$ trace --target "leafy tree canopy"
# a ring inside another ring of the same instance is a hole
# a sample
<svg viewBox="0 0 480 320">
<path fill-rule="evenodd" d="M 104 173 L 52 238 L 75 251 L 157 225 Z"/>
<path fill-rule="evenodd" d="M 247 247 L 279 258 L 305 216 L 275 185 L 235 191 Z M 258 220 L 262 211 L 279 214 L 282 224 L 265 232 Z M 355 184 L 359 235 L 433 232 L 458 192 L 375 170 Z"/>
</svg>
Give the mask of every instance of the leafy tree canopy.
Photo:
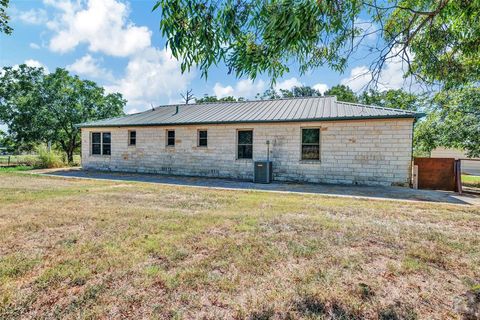
<svg viewBox="0 0 480 320">
<path fill-rule="evenodd" d="M 238 99 L 232 96 L 222 97 L 224 98 L 218 98 L 215 96 L 204 95 L 204 96 L 205 97 L 196 99 L 196 103 L 202 104 L 200 103 L 217 102 L 229 102 L 244 101 L 245 99 L 241 97 L 238 98 Z"/>
<path fill-rule="evenodd" d="M 182 60 L 182 71 L 198 66 L 205 77 L 210 67 L 222 62 L 239 77 L 244 76 L 254 79 L 260 74 L 266 74 L 274 81 L 290 70 L 291 65 L 297 66 L 301 74 L 320 66 L 327 66 L 340 73 L 345 70 L 349 57 L 361 46 L 368 46 L 371 53 L 375 58 L 371 68 L 373 78 L 377 80 L 386 61 L 393 58 L 401 58 L 407 66 L 407 75 L 412 75 L 428 83 L 439 82 L 450 88 L 479 81 L 480 69 L 480 1 L 476 0 L 394 0 L 380 2 L 376 0 L 332 0 L 322 1 L 312 0 L 304 1 L 282 0 L 261 1 L 255 0 L 228 0 L 224 1 L 202 0 L 197 1 L 177 0 L 158 0 L 154 7 L 160 14 L 160 29 L 175 57 Z M 368 44 L 364 39 L 375 32 L 382 38 L 374 45 Z"/>
<path fill-rule="evenodd" d="M 264 100 L 269 99 L 269 100 L 274 99 L 286 98 L 301 97 L 321 96 L 321 93 L 317 90 L 309 86 L 294 86 L 291 90 L 285 89 L 280 89 L 277 91 L 273 88 L 268 89 L 261 94 L 258 93 L 255 98 Z"/>
<path fill-rule="evenodd" d="M 17 67 L 4 67 L 0 77 L 0 120 L 8 125 L 9 134 L 16 144 L 34 144 L 40 142 L 51 142 L 57 145 L 66 153 L 69 162 L 73 162 L 73 155 L 80 145 L 80 134 L 75 125 L 83 122 L 121 115 L 126 102 L 119 93 L 106 94 L 103 88 L 97 86 L 94 82 L 80 79 L 76 76 L 71 76 L 65 69 L 56 69 L 55 73 L 45 74 L 44 69 L 21 65 Z"/>
<path fill-rule="evenodd" d="M 9 0 L 0 0 L 0 33 L 9 34 L 11 34 L 13 30 L 8 24 L 10 17 L 7 15 L 6 10 L 7 9 L 9 4 Z"/>
<path fill-rule="evenodd" d="M 358 102 L 358 98 L 356 94 L 347 86 L 343 85 L 336 85 L 326 91 L 325 91 L 324 95 L 329 96 L 336 96 L 339 101 L 356 103 Z"/>
<path fill-rule="evenodd" d="M 458 149 L 465 150 L 468 156 L 475 157 L 480 157 L 480 88 L 463 88 L 456 90 L 450 90 L 442 92 L 436 95 L 431 104 L 429 110 L 427 117 L 417 125 L 415 133 L 415 143 L 420 150 L 429 152 L 439 146 Z"/>
<path fill-rule="evenodd" d="M 400 89 L 396 90 L 378 91 L 372 89 L 363 92 L 359 97 L 359 101 L 364 104 L 370 105 L 374 105 L 389 108 L 393 108 L 413 111 L 417 111 L 421 110 L 424 105 L 425 97 L 412 93 L 407 92 Z"/>
</svg>

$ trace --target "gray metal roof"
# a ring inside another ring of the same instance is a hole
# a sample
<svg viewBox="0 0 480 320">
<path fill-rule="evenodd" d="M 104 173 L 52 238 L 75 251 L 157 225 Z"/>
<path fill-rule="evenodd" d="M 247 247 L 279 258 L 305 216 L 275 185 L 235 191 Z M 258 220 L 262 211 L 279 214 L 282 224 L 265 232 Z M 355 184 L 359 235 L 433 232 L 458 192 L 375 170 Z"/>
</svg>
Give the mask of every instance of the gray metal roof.
<svg viewBox="0 0 480 320">
<path fill-rule="evenodd" d="M 195 124 L 253 123 L 278 122 L 294 122 L 344 120 L 397 118 L 417 118 L 424 115 L 418 113 L 397 109 L 378 107 L 337 101 L 335 97 L 309 97 L 269 100 L 234 102 L 219 102 L 200 104 L 176 105 L 160 106 L 144 112 L 113 118 L 79 124 L 78 127 L 108 127 L 131 126 L 157 126 Z"/>
</svg>

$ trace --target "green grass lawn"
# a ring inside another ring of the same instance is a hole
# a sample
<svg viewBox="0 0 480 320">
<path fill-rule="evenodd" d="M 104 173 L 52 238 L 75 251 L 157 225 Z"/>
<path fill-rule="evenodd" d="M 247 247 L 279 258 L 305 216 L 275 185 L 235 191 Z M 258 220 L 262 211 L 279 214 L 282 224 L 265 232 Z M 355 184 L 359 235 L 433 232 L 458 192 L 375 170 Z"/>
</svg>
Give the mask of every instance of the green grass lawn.
<svg viewBox="0 0 480 320">
<path fill-rule="evenodd" d="M 463 174 L 461 179 L 462 181 L 462 185 L 469 187 L 480 188 L 480 176 L 464 175 Z"/>
<path fill-rule="evenodd" d="M 455 298 L 480 284 L 480 207 L 439 204 L 379 201 L 303 195 L 205 189 L 137 183 L 83 180 L 44 177 L 15 172 L 0 172 L 0 319 L 21 318 L 51 318 L 74 319 L 80 318 L 275 319 L 443 319 L 459 317 L 453 307 Z"/>
</svg>

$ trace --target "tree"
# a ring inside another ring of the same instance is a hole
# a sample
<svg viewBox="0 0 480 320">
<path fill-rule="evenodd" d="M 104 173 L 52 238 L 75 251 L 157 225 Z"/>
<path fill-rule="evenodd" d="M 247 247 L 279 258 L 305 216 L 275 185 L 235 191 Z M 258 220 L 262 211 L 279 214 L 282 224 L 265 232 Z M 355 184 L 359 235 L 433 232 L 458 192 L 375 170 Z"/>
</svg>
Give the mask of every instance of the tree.
<svg viewBox="0 0 480 320">
<path fill-rule="evenodd" d="M 12 33 L 13 30 L 8 24 L 10 17 L 7 15 L 6 10 L 7 9 L 9 4 L 9 0 L 0 0 L 0 33 L 4 33 L 8 35 Z"/>
<path fill-rule="evenodd" d="M 291 65 L 296 65 L 302 74 L 320 66 L 327 66 L 338 72 L 343 72 L 351 55 L 361 46 L 367 46 L 374 58 L 371 68 L 373 80 L 377 79 L 389 59 L 400 58 L 406 63 L 408 73 L 427 83 L 439 82 L 448 87 L 455 87 L 479 81 L 480 71 L 480 42 L 477 37 L 480 32 L 480 1 L 476 0 L 397 0 L 380 2 L 376 0 L 359 1 L 355 0 L 303 1 L 281 0 L 264 1 L 242 0 L 213 1 L 159 0 L 152 9 L 160 12 L 160 31 L 167 39 L 167 45 L 177 59 L 182 60 L 182 72 L 198 65 L 203 76 L 207 76 L 209 68 L 223 62 L 238 77 L 244 76 L 254 79 L 260 74 L 268 74 L 274 81 L 289 71 Z M 369 45 L 367 37 L 375 33 L 383 40 Z"/>
<path fill-rule="evenodd" d="M 196 99 L 196 103 L 201 104 L 201 103 L 218 102 L 229 102 L 244 101 L 245 99 L 241 97 L 238 98 L 238 99 L 232 96 L 222 97 L 224 98 L 218 98 L 215 96 L 210 96 L 206 94 L 205 94 L 203 98 Z"/>
<path fill-rule="evenodd" d="M 357 103 L 358 103 L 358 98 L 354 92 L 347 86 L 343 85 L 336 85 L 326 91 L 325 91 L 324 95 L 327 96 L 336 96 L 338 101 Z"/>
<path fill-rule="evenodd" d="M 75 125 L 84 122 L 122 115 L 126 102 L 119 93 L 105 94 L 104 89 L 97 86 L 94 82 L 80 79 L 76 76 L 71 76 L 65 69 L 57 69 L 54 73 L 45 74 L 43 68 L 35 68 L 21 65 L 17 68 L 4 67 L 3 72 L 0 76 L 0 120 L 8 125 L 9 134 L 17 144 L 33 144 L 41 142 L 52 142 L 65 152 L 70 163 L 73 161 L 73 155 L 80 145 L 80 134 L 78 129 Z"/>
<path fill-rule="evenodd" d="M 319 91 L 308 86 L 295 86 L 291 89 L 281 89 L 277 92 L 274 88 L 270 88 L 266 90 L 263 94 L 257 93 L 256 97 L 263 100 L 268 99 L 272 100 L 273 99 L 287 98 L 300 97 L 304 97 L 321 96 L 321 93 Z"/>
<path fill-rule="evenodd" d="M 15 147 L 13 142 L 7 134 L 1 130 L 0 131 L 0 148 L 5 148 L 7 152 L 11 152 L 14 151 L 14 147 Z"/>
<path fill-rule="evenodd" d="M 193 89 L 187 90 L 189 89 L 187 89 L 185 94 L 182 93 L 180 94 L 182 98 L 185 102 L 185 104 L 189 104 L 189 102 L 195 99 L 194 95 L 192 93 Z"/>
<path fill-rule="evenodd" d="M 359 98 L 359 101 L 364 104 L 370 105 L 374 105 L 383 107 L 388 108 L 393 108 L 412 111 L 418 111 L 422 109 L 424 104 L 424 97 L 411 93 L 405 91 L 401 89 L 395 90 L 379 91 L 371 89 L 363 92 Z"/>
<path fill-rule="evenodd" d="M 456 90 L 450 90 L 438 93 L 433 100 L 427 117 L 417 125 L 415 132 L 415 142 L 420 150 L 429 152 L 439 146 L 450 148 L 464 149 L 469 157 L 480 157 L 480 88 L 469 87 Z"/>
</svg>

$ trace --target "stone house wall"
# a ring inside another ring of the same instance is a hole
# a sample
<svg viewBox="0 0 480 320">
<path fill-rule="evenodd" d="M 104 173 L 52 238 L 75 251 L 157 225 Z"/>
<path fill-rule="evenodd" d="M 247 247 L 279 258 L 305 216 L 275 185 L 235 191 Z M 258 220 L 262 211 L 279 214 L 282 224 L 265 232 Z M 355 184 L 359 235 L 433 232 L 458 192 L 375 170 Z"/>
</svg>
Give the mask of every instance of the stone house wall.
<svg viewBox="0 0 480 320">
<path fill-rule="evenodd" d="M 219 177 L 251 180 L 253 176 L 253 161 L 267 159 L 267 139 L 270 143 L 270 158 L 273 162 L 274 180 L 298 182 L 382 185 L 408 185 L 410 181 L 413 119 L 364 120 L 275 123 L 196 125 L 140 127 L 82 128 L 82 168 L 104 170 L 196 176 Z M 320 128 L 320 161 L 301 161 L 301 128 Z M 111 156 L 91 155 L 90 138 L 92 132 L 112 132 Z M 237 130 L 253 129 L 253 160 L 237 160 Z M 208 130 L 208 147 L 197 147 L 197 132 L 200 129 Z M 166 147 L 166 130 L 175 130 L 175 147 Z M 128 130 L 135 130 L 137 138 L 136 146 L 128 146 Z"/>
</svg>

